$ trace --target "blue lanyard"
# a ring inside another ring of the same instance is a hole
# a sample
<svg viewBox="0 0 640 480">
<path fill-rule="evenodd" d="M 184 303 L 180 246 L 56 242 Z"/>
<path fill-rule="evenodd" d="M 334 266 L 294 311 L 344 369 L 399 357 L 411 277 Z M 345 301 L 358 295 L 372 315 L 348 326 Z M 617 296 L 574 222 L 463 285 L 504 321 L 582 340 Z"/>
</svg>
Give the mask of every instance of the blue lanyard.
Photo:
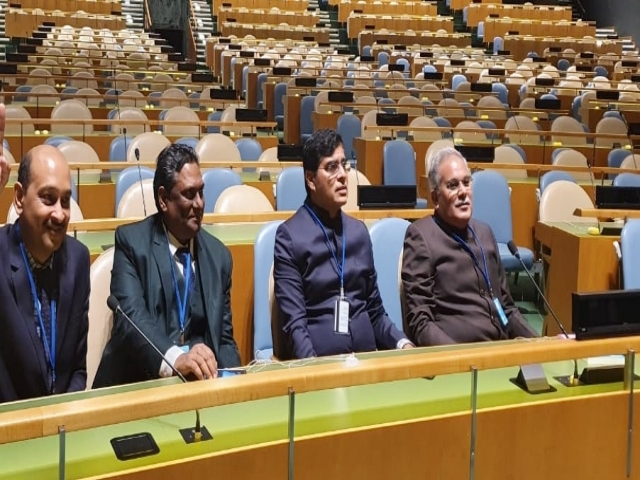
<svg viewBox="0 0 640 480">
<path fill-rule="evenodd" d="M 337 256 L 326 230 L 317 216 L 309 206 L 305 204 L 304 206 L 316 223 L 322 230 L 325 236 L 325 242 L 333 258 L 337 272 L 340 278 L 340 296 L 344 298 L 344 271 L 346 248 L 346 230 L 343 222 L 342 247 L 342 262 L 338 264 Z"/>
<path fill-rule="evenodd" d="M 37 292 L 35 283 L 27 257 L 23 243 L 21 241 L 19 245 L 27 273 L 30 288 L 39 325 L 39 335 L 43 341 L 46 356 L 51 368 L 52 380 L 52 393 L 55 393 L 56 375 L 56 334 L 57 312 L 57 305 L 55 299 L 50 299 L 51 340 L 50 344 L 44 324 L 42 316 L 41 305 Z"/>
<path fill-rule="evenodd" d="M 460 245 L 470 256 L 475 264 L 479 269 L 487 284 L 491 297 L 493 297 L 492 287 L 488 271 L 485 253 L 483 248 L 473 228 L 469 225 L 468 227 L 472 234 L 476 243 L 479 247 L 482 255 L 483 265 L 482 269 L 476 256 L 466 241 L 462 239 L 458 234 L 452 233 L 452 236 Z"/>
<path fill-rule="evenodd" d="M 172 277 L 176 299 L 178 303 L 179 323 L 181 336 L 182 340 L 184 337 L 186 314 L 188 303 L 190 280 L 191 282 L 191 258 L 190 251 L 187 255 L 187 259 L 186 266 L 184 266 L 184 270 L 185 288 L 182 297 L 180 295 L 178 284 L 175 272 L 175 261 L 169 249 Z"/>
</svg>

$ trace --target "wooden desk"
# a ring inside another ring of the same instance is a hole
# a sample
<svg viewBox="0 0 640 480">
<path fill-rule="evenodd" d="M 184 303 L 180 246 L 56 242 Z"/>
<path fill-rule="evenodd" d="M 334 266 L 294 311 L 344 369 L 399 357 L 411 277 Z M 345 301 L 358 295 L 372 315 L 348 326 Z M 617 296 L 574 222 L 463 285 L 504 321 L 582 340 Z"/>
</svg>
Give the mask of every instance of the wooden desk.
<svg viewBox="0 0 640 480">
<path fill-rule="evenodd" d="M 450 9 L 456 11 L 465 9 L 463 8 L 472 4 L 472 0 L 451 0 L 451 2 Z M 481 0 L 481 3 L 490 3 L 501 4 L 503 0 Z"/>
<path fill-rule="evenodd" d="M 435 32 L 442 29 L 451 35 L 454 31 L 452 17 L 441 17 L 417 16 L 409 18 L 397 16 L 393 17 L 355 14 L 352 13 L 347 20 L 347 34 L 349 38 L 356 39 L 362 31 L 366 30 L 366 26 L 374 25 L 376 30 L 384 29 L 401 32 L 403 31 L 412 30 L 419 32 L 426 31 L 431 31 Z"/>
<path fill-rule="evenodd" d="M 284 107 L 284 143 L 297 144 L 301 143 L 300 118 L 300 112 L 302 99 L 303 97 L 295 95 L 286 95 L 283 97 Z"/>
<path fill-rule="evenodd" d="M 590 51 L 597 54 L 612 53 L 619 55 L 622 53 L 622 41 L 617 40 L 597 39 L 587 39 L 567 37 L 565 38 L 553 38 L 518 35 L 506 35 L 504 38 L 504 49 L 510 51 L 512 58 L 517 61 L 523 60 L 530 51 L 541 52 L 550 47 L 559 47 L 563 49 L 571 48 L 577 52 L 586 51 Z"/>
<path fill-rule="evenodd" d="M 467 18 L 467 27 L 477 27 L 480 21 L 484 21 L 490 15 L 498 15 L 499 18 L 506 17 L 521 19 L 529 19 L 553 21 L 565 20 L 570 21 L 572 18 L 572 11 L 571 7 L 552 6 L 542 5 L 538 6 L 528 5 L 497 4 L 491 3 L 470 3 Z"/>
<path fill-rule="evenodd" d="M 56 26 L 60 27 L 65 25 L 69 25 L 80 28 L 86 26 L 88 26 L 96 30 L 103 28 L 107 28 L 113 31 L 120 30 L 125 27 L 125 20 L 120 16 L 110 16 L 102 15 L 88 14 L 80 16 L 72 15 L 52 15 L 52 12 L 46 12 L 43 14 L 34 14 L 28 11 L 9 8 L 6 13 L 6 36 L 12 38 L 20 37 L 25 38 L 30 37 L 42 22 L 54 22 Z"/>
<path fill-rule="evenodd" d="M 582 479 L 639 480 L 640 472 L 639 417 L 629 408 L 640 399 L 638 388 L 623 388 L 623 383 L 566 388 L 552 377 L 571 373 L 573 358 L 624 353 L 640 349 L 638 336 L 614 339 L 578 342 L 555 339 L 521 342 L 500 342 L 358 355 L 359 366 L 348 369 L 340 358 L 327 358 L 302 366 L 273 366 L 268 370 L 233 378 L 181 384 L 174 378 L 4 405 L 0 412 L 0 475 L 5 480 L 57 478 L 59 455 L 58 425 L 65 425 L 66 478 L 101 478 L 133 480 L 191 478 L 208 478 L 213 471 L 221 478 L 274 480 L 288 477 L 289 390 L 294 394 L 292 462 L 294 477 L 309 480 L 339 479 L 368 480 L 439 478 L 449 480 L 472 478 L 499 480 Z M 127 462 L 116 460 L 109 442 L 113 437 L 148 431 L 158 443 L 160 453 Z M 525 394 L 508 380 L 517 374 L 519 363 L 541 363 L 556 392 L 536 395 Z M 202 418 L 215 440 L 186 445 L 177 430 L 194 424 L 194 409 L 200 409 Z M 472 401 L 472 368 L 478 370 L 476 403 Z M 401 455 L 388 454 L 401 445 Z M 632 459 L 627 477 L 627 458 Z M 427 375 L 437 376 L 426 382 Z"/>
<path fill-rule="evenodd" d="M 361 31 L 358 35 L 358 44 L 360 47 L 360 52 L 362 55 L 362 48 L 366 45 L 372 46 L 379 40 L 387 40 L 390 45 L 400 44 L 403 45 L 412 45 L 417 44 L 423 46 L 430 46 L 437 43 L 442 46 L 447 47 L 451 46 L 456 47 L 471 47 L 471 35 L 467 33 L 454 33 L 448 34 L 432 32 L 423 32 L 419 35 L 410 35 L 403 31 L 384 33 L 380 33 L 368 31 Z"/>
<path fill-rule="evenodd" d="M 537 21 L 522 20 L 502 18 L 485 18 L 485 34 L 484 38 L 486 43 L 492 42 L 494 38 L 498 36 L 504 38 L 509 31 L 517 31 L 519 35 L 526 36 L 524 35 L 542 36 L 546 35 L 551 36 L 565 37 L 572 36 L 578 38 L 582 38 L 586 36 L 595 36 L 596 27 L 585 22 L 563 22 L 557 23 Z"/>
<path fill-rule="evenodd" d="M 303 30 L 294 30 L 293 27 L 287 29 L 277 26 L 273 26 L 251 25 L 225 22 L 220 24 L 219 28 L 223 35 L 227 36 L 234 35 L 241 38 L 247 35 L 253 35 L 257 38 L 274 38 L 278 40 L 283 40 L 287 39 L 296 40 L 303 40 L 310 38 L 319 43 L 329 43 L 330 37 L 328 28 L 310 28 Z"/>
<path fill-rule="evenodd" d="M 588 226 L 596 226 L 596 223 L 566 223 L 536 222 L 535 235 L 542 248 L 543 253 L 548 260 L 546 272 L 546 293 L 550 304 L 567 330 L 572 331 L 572 304 L 571 293 L 576 292 L 604 291 L 619 288 L 618 273 L 618 260 L 612 244 L 619 236 L 588 235 L 587 230 Z M 547 313 L 543 327 L 543 334 L 556 335 L 560 332 L 552 317 Z"/>
<path fill-rule="evenodd" d="M 356 1 L 347 0 L 349 1 L 341 1 L 338 5 L 338 22 L 345 24 L 349 16 L 354 10 L 361 10 L 363 14 L 385 15 L 396 14 L 420 15 L 437 16 L 437 2 L 420 2 L 408 1 L 394 2 L 387 0 L 381 2 L 369 3 L 359 3 Z"/>
</svg>

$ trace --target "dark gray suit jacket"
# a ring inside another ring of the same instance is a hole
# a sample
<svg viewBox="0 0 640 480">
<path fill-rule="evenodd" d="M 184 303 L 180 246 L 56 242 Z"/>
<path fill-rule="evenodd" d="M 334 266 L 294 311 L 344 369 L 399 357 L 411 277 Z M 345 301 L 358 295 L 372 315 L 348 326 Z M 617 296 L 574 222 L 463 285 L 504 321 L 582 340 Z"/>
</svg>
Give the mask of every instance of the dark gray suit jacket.
<svg viewBox="0 0 640 480">
<path fill-rule="evenodd" d="M 120 227 L 116 231 L 114 261 L 111 282 L 111 294 L 117 298 L 123 311 L 139 326 L 164 355 L 173 344 L 167 333 L 171 322 L 177 323 L 178 316 L 171 271 L 171 259 L 168 248 L 168 241 L 160 213 L 139 222 Z M 195 249 L 196 273 L 205 301 L 204 306 L 208 323 L 205 342 L 215 354 L 219 369 L 240 366 L 240 357 L 233 335 L 230 300 L 232 262 L 229 250 L 216 238 L 201 230 L 195 238 Z M 107 345 L 94 382 L 95 387 L 135 382 L 158 377 L 162 360 L 147 342 L 122 318 L 115 318 L 111 339 Z"/>
<path fill-rule="evenodd" d="M 405 306 L 405 331 L 416 344 L 422 346 L 524 337 L 532 337 L 536 335 L 519 313 L 508 290 L 506 275 L 502 267 L 495 238 L 488 224 L 471 219 L 470 223 L 476 234 L 485 254 L 488 272 L 494 295 L 499 299 L 508 319 L 508 326 L 503 326 L 489 293 L 487 283 L 469 255 L 451 235 L 451 230 L 443 223 L 435 222 L 434 217 L 428 216 L 417 221 L 408 227 L 405 237 L 403 257 L 402 276 Z M 458 232 L 469 245 L 482 266 L 482 251 L 468 229 L 464 232 Z"/>
<path fill-rule="evenodd" d="M 0 403 L 48 395 L 50 391 L 50 376 L 48 362 L 45 356 L 43 343 L 36 330 L 37 323 L 25 265 L 21 254 L 15 225 L 7 225 L 0 229 L 0 250 L 3 256 L 0 271 Z M 57 308 L 56 375 L 56 392 L 61 393 L 85 390 L 86 386 L 86 362 L 89 294 L 90 290 L 89 273 L 89 254 L 86 247 L 68 236 L 54 258 L 54 267 L 60 274 Z"/>
</svg>

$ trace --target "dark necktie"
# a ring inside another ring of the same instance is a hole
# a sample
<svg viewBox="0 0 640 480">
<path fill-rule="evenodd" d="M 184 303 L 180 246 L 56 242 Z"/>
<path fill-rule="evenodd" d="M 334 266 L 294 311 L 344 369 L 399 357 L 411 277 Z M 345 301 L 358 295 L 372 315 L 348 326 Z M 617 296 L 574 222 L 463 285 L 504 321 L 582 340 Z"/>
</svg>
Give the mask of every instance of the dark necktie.
<svg viewBox="0 0 640 480">
<path fill-rule="evenodd" d="M 189 295 L 192 293 L 195 287 L 195 272 L 191 260 L 190 252 L 188 248 L 182 247 L 176 250 L 176 257 L 178 261 L 183 267 L 183 278 L 186 279 L 187 268 L 190 272 L 189 291 Z"/>
</svg>

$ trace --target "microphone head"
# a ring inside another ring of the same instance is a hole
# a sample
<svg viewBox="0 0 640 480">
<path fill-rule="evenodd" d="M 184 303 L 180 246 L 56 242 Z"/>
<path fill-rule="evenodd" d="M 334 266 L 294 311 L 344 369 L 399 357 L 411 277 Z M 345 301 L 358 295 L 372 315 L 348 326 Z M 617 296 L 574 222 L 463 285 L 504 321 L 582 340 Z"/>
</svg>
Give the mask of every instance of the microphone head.
<svg viewBox="0 0 640 480">
<path fill-rule="evenodd" d="M 140 161 L 140 153 L 139 148 L 137 148 L 134 150 L 134 154 L 137 161 Z"/>
<path fill-rule="evenodd" d="M 511 254 L 517 258 L 520 258 L 520 255 L 517 247 L 514 241 L 512 240 L 510 240 L 507 244 L 507 246 Z"/>
<path fill-rule="evenodd" d="M 123 127 L 122 130 L 124 136 L 126 137 L 127 133 L 127 131 L 126 127 Z"/>
<path fill-rule="evenodd" d="M 116 297 L 112 295 L 110 295 L 107 300 L 107 305 L 109 309 L 115 312 L 118 308 L 119 307 L 119 303 Z"/>
</svg>

